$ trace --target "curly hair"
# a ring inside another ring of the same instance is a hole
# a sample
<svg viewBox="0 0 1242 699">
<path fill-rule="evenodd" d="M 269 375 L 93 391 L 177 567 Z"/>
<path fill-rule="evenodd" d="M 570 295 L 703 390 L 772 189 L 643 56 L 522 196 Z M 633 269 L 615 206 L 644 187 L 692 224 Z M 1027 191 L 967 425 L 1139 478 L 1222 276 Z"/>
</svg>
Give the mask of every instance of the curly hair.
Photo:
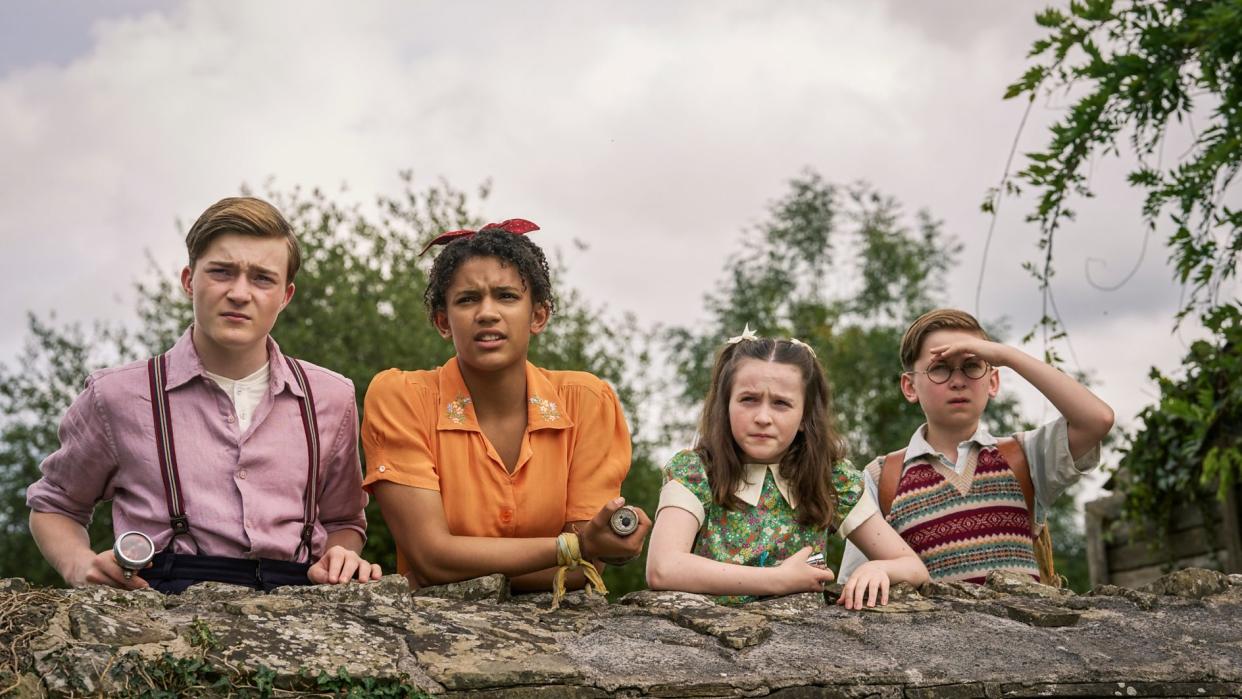
<svg viewBox="0 0 1242 699">
<path fill-rule="evenodd" d="M 496 229 L 485 229 L 472 236 L 456 240 L 448 244 L 436 258 L 432 266 L 424 294 L 424 301 L 429 317 L 434 322 L 436 313 L 446 311 L 446 295 L 459 266 L 467 260 L 478 257 L 493 257 L 499 259 L 503 266 L 513 265 L 517 269 L 525 288 L 531 295 L 533 306 L 544 305 L 551 316 L 555 308 L 555 300 L 551 282 L 549 265 L 542 249 L 527 237 Z"/>
</svg>

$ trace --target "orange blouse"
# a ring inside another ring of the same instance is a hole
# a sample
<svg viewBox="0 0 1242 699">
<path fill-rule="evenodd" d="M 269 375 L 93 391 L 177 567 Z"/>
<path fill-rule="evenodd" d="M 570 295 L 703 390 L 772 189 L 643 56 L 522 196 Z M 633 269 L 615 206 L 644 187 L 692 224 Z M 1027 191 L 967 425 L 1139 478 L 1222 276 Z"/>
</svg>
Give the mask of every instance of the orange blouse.
<svg viewBox="0 0 1242 699">
<path fill-rule="evenodd" d="M 591 519 L 607 501 L 618 496 L 632 459 L 629 432 L 617 397 L 608 384 L 587 372 L 545 370 L 526 363 L 528 421 L 516 467 L 511 475 L 478 425 L 472 404 L 455 356 L 439 369 L 427 371 L 386 370 L 375 377 L 367 390 L 361 434 L 367 465 L 365 489 L 382 480 L 439 492 L 450 532 L 455 535 L 523 538 L 556 536 L 568 522 Z"/>
</svg>

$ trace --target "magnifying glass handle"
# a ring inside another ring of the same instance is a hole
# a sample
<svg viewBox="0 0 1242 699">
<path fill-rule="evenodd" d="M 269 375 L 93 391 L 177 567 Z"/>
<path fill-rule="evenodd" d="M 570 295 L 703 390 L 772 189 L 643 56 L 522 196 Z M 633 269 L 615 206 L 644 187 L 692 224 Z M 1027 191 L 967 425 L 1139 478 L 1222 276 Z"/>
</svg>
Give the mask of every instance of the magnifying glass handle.
<svg viewBox="0 0 1242 699">
<path fill-rule="evenodd" d="M 614 533 L 623 537 L 628 536 L 634 532 L 638 527 L 638 519 L 637 512 L 631 507 L 627 505 L 622 507 L 615 511 L 610 519 L 610 526 Z"/>
</svg>

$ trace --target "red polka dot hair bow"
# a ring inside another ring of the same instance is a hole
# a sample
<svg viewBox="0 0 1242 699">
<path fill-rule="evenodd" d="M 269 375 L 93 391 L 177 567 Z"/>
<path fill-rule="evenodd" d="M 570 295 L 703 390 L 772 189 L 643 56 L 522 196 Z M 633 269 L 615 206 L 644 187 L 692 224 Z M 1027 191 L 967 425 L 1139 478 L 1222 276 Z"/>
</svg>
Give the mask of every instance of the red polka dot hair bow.
<svg viewBox="0 0 1242 699">
<path fill-rule="evenodd" d="M 443 233 L 429 242 L 419 253 L 420 257 L 428 251 L 431 247 L 449 243 L 460 238 L 468 238 L 479 232 L 489 230 L 499 230 L 515 235 L 523 235 L 540 229 L 538 225 L 528 220 L 515 218 L 498 223 L 488 223 L 477 231 L 465 229 Z"/>
</svg>

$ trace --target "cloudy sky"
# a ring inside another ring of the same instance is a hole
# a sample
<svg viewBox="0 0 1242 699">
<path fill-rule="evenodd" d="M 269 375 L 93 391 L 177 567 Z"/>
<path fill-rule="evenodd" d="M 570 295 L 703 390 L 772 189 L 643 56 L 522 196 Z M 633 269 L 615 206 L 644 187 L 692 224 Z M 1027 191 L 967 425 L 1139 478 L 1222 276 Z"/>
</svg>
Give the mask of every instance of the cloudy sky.
<svg viewBox="0 0 1242 699">
<path fill-rule="evenodd" d="M 804 167 L 837 182 L 866 179 L 913 210 L 927 208 L 965 245 L 961 266 L 948 281 L 951 303 L 972 310 L 989 220 L 978 211 L 985 193 L 1000 177 L 1025 104 L 1001 100 L 1005 86 L 1024 71 L 1027 48 L 1039 34 L 1032 18 L 1047 2 L 575 2 L 349 3 L 65 0 L 0 4 L 0 278 L 0 361 L 9 361 L 24 338 L 24 313 L 55 311 L 62 320 L 130 319 L 133 281 L 146 273 L 145 249 L 170 272 L 181 264 L 184 249 L 176 227 L 243 183 L 340 187 L 369 200 L 373 193 L 398 191 L 397 171 L 410 167 L 424 184 L 441 177 L 465 189 L 491 178 L 495 188 L 486 213 L 492 218 L 525 217 L 541 223 L 540 243 L 572 253 L 569 282 L 593 300 L 651 322 L 691 324 L 743 231 Z M 1089 371 L 1125 426 L 1154 395 L 1147 367 L 1175 368 L 1196 328 L 1171 332 L 1178 297 L 1159 233 L 1143 257 L 1138 198 L 1124 187 L 1125 162 L 1100 160 L 1091 167 L 1097 199 L 1078 207 L 1080 217 L 1057 241 L 1056 297 L 1073 342 L 1073 366 Z M 1024 333 L 1041 314 L 1039 290 L 1019 266 L 1038 255 L 1028 200 L 1003 201 L 983 286 L 982 314 Z M 1036 149 L 1067 100 L 1055 96 L 1037 103 L 1020 144 Z M 1050 415 L 1049 408 L 1017 380 L 1009 380 L 1034 418 Z M 1137 263 L 1134 279 L 1115 292 L 1092 287 L 1119 281 Z M 573 237 L 590 246 L 576 253 Z"/>
</svg>

